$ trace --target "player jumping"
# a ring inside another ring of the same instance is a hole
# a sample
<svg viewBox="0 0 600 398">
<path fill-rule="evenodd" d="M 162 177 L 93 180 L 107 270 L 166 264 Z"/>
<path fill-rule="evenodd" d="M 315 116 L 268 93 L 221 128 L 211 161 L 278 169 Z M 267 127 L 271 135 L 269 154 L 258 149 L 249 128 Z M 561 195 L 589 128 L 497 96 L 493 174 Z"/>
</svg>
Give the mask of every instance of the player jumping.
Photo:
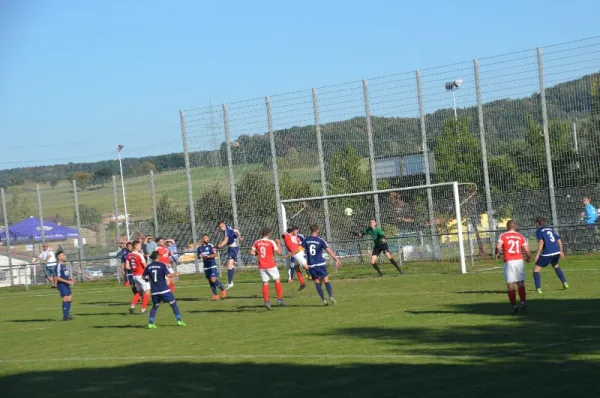
<svg viewBox="0 0 600 398">
<path fill-rule="evenodd" d="M 66 254 L 59 250 L 56 254 L 56 258 L 58 262 L 56 266 L 56 276 L 55 280 L 57 285 L 57 289 L 62 299 L 63 320 L 68 321 L 72 320 L 70 313 L 72 298 L 71 286 L 74 284 L 74 280 L 70 276 L 68 268 L 65 263 L 67 259 Z"/>
<path fill-rule="evenodd" d="M 536 225 L 538 228 L 536 231 L 536 238 L 538 241 L 538 248 L 535 259 L 535 266 L 533 272 L 535 285 L 538 293 L 542 295 L 541 282 L 540 270 L 550 264 L 554 267 L 555 272 L 557 276 L 561 281 L 564 289 L 568 289 L 569 286 L 563 273 L 558 263 L 561 258 L 564 258 L 564 253 L 562 241 L 560 237 L 552 227 L 546 225 L 546 219 L 540 216 L 536 220 Z"/>
<path fill-rule="evenodd" d="M 400 274 L 404 274 L 401 268 L 392 256 L 390 252 L 386 238 L 381 228 L 378 227 L 375 218 L 370 221 L 370 226 L 358 235 L 361 237 L 368 235 L 373 239 L 374 245 L 371 257 L 371 264 L 378 274 L 377 277 L 382 277 L 383 275 L 377 262 L 381 253 L 385 254 L 388 260 L 393 264 Z"/>
<path fill-rule="evenodd" d="M 283 294 L 283 290 L 278 269 L 275 263 L 274 254 L 282 255 L 280 244 L 278 239 L 274 241 L 270 239 L 271 231 L 268 227 L 262 230 L 262 238 L 256 241 L 253 245 L 249 254 L 258 256 L 258 262 L 262 283 L 262 290 L 264 301 L 264 307 L 270 311 L 271 307 L 269 300 L 269 290 L 268 283 L 271 278 L 275 283 L 278 305 L 282 306 L 286 306 L 282 299 Z"/>
<path fill-rule="evenodd" d="M 129 311 L 132 315 L 135 311 L 135 307 L 143 295 L 141 312 L 142 314 L 146 312 L 146 308 L 150 298 L 150 287 L 146 281 L 142 278 L 146 265 L 145 257 L 141 249 L 141 242 L 135 241 L 133 244 L 133 251 L 127 255 L 127 261 L 130 267 L 133 278 L 133 281 L 135 289 L 135 293 L 130 306 Z"/>
<path fill-rule="evenodd" d="M 217 249 L 220 249 L 227 245 L 228 247 L 227 259 L 228 277 L 228 282 L 225 288 L 227 290 L 234 286 L 233 280 L 234 274 L 234 267 L 235 263 L 238 259 L 239 248 L 238 243 L 238 239 L 240 238 L 240 234 L 238 230 L 226 225 L 225 221 L 221 221 L 219 225 L 220 230 L 223 231 L 225 235 L 223 241 L 217 245 Z"/>
<path fill-rule="evenodd" d="M 507 224 L 507 232 L 500 235 L 496 249 L 496 259 L 500 258 L 500 250 L 503 250 L 505 280 L 507 284 L 508 294 L 511 303 L 513 307 L 513 314 L 517 314 L 519 310 L 516 299 L 515 282 L 518 287 L 518 291 L 521 302 L 520 307 L 521 313 L 526 313 L 525 267 L 522 252 L 525 252 L 525 262 L 531 261 L 531 254 L 526 240 L 522 234 L 516 232 L 517 224 L 513 220 L 509 220 Z"/>
<path fill-rule="evenodd" d="M 156 325 L 153 323 L 158 310 L 160 302 L 166 302 L 170 304 L 177 321 L 177 326 L 186 326 L 181 317 L 180 311 L 177 305 L 176 300 L 167 283 L 167 279 L 179 276 L 179 272 L 172 274 L 164 263 L 157 261 L 159 254 L 155 251 L 150 254 L 149 258 L 152 262 L 145 268 L 143 275 L 144 279 L 149 281 L 151 289 L 153 306 L 150 312 L 148 328 L 151 329 L 157 329 Z"/>
<path fill-rule="evenodd" d="M 198 247 L 197 252 L 198 259 L 202 260 L 204 269 L 205 277 L 209 282 L 212 293 L 212 300 L 219 300 L 219 296 L 217 294 L 217 286 L 221 291 L 221 298 L 226 298 L 227 292 L 221 283 L 217 278 L 218 274 L 216 259 L 217 255 L 217 250 L 210 242 L 210 238 L 206 233 L 202 237 L 202 245 Z"/>
<path fill-rule="evenodd" d="M 341 267 L 341 262 L 334 252 L 323 239 L 319 237 L 320 228 L 316 225 L 312 225 L 311 228 L 311 236 L 305 239 L 304 243 L 307 253 L 307 266 L 313 279 L 315 282 L 316 289 L 324 305 L 327 307 L 328 303 L 324 296 L 324 293 L 322 287 L 322 282 L 324 282 L 330 300 L 332 304 L 336 304 L 337 302 L 333 296 L 332 288 L 329 279 L 326 267 L 326 262 L 323 256 L 323 250 L 326 250 L 329 255 L 334 259 L 337 267 Z"/>
<path fill-rule="evenodd" d="M 296 226 L 289 228 L 283 236 L 284 243 L 293 261 L 293 269 L 297 276 L 300 283 L 300 286 L 298 290 L 302 290 L 306 287 L 304 278 L 300 267 L 306 267 L 307 262 L 305 256 L 305 251 L 303 245 L 303 237 L 299 233 L 299 228 Z M 289 275 L 294 275 L 291 271 Z"/>
</svg>

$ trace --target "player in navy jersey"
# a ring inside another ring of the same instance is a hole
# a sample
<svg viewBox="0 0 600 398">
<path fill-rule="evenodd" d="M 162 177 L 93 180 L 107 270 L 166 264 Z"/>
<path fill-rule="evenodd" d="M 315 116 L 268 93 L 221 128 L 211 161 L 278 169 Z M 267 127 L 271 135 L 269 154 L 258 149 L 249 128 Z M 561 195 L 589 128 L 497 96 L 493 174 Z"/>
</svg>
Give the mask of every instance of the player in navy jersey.
<svg viewBox="0 0 600 398">
<path fill-rule="evenodd" d="M 155 251 L 150 254 L 149 258 L 152 262 L 144 270 L 143 276 L 150 284 L 153 307 L 150 312 L 148 328 L 151 329 L 156 329 L 154 322 L 155 317 L 161 302 L 166 302 L 170 304 L 177 320 L 177 326 L 186 326 L 182 319 L 176 300 L 167 283 L 167 279 L 179 276 L 180 272 L 170 273 L 167 267 L 164 263 L 158 261 L 159 253 Z"/>
<path fill-rule="evenodd" d="M 535 260 L 535 266 L 533 272 L 534 281 L 538 293 L 542 294 L 540 270 L 550 264 L 553 266 L 556 274 L 561 281 L 565 289 L 568 289 L 569 287 L 563 272 L 559 265 L 559 260 L 564 257 L 563 245 L 560 236 L 556 233 L 552 227 L 546 225 L 546 219 L 539 216 L 536 220 L 537 231 L 536 229 L 536 238 L 538 241 L 538 248 Z"/>
<path fill-rule="evenodd" d="M 304 240 L 304 246 L 306 251 L 307 261 L 307 266 L 312 277 L 315 282 L 316 289 L 325 306 L 329 305 L 324 296 L 322 285 L 324 281 L 332 305 L 337 303 L 333 296 L 332 289 L 329 279 L 326 267 L 326 261 L 323 256 L 324 249 L 335 261 L 337 267 L 341 267 L 341 262 L 334 252 L 323 239 L 319 237 L 320 228 L 316 225 L 312 225 L 311 228 L 311 236 Z"/>
<path fill-rule="evenodd" d="M 228 247 L 227 258 L 228 278 L 228 282 L 224 289 L 227 290 L 234 286 L 233 280 L 234 272 L 234 266 L 238 259 L 239 250 L 238 239 L 240 239 L 240 234 L 238 230 L 226 225 L 225 221 L 221 221 L 219 225 L 220 230 L 224 232 L 224 239 L 217 245 L 217 249 L 220 249 L 227 245 Z"/>
<path fill-rule="evenodd" d="M 212 293 L 212 300 L 219 300 L 219 296 L 217 294 L 217 288 L 221 289 L 221 298 L 226 298 L 227 292 L 221 283 L 217 278 L 218 274 L 218 268 L 216 260 L 217 255 L 217 251 L 213 244 L 210 243 L 210 237 L 205 233 L 202 237 L 202 245 L 197 248 L 197 255 L 198 259 L 202 260 L 205 276 L 209 282 Z"/>
<path fill-rule="evenodd" d="M 133 251 L 133 242 L 129 241 L 125 243 L 125 246 L 121 252 L 121 265 L 123 273 L 125 280 L 125 286 L 131 286 L 133 294 L 137 292 L 135 288 L 135 284 L 133 280 L 133 276 L 131 270 L 127 261 L 127 255 Z"/>
<path fill-rule="evenodd" d="M 65 263 L 67 259 L 66 254 L 62 251 L 59 250 L 56 254 L 57 263 L 56 268 L 56 278 L 58 291 L 62 298 L 62 302 L 63 320 L 65 321 L 72 320 L 70 313 L 72 297 L 71 287 L 74 283 L 74 281 L 70 276 L 69 269 Z"/>
</svg>

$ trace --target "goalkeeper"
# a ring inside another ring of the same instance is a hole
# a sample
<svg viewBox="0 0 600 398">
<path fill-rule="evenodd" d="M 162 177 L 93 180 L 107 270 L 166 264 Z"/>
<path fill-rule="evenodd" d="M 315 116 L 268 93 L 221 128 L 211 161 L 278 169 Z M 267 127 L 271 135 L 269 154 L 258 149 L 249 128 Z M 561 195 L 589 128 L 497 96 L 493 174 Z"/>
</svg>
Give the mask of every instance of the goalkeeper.
<svg viewBox="0 0 600 398">
<path fill-rule="evenodd" d="M 368 235 L 373 239 L 374 245 L 371 257 L 371 264 L 378 274 L 377 277 L 382 277 L 383 275 L 377 262 L 381 253 L 385 254 L 387 258 L 396 268 L 400 274 L 404 274 L 401 268 L 392 256 L 389 249 L 385 236 L 381 228 L 377 226 L 377 221 L 373 219 L 369 221 L 371 225 L 358 235 L 361 237 Z"/>
</svg>

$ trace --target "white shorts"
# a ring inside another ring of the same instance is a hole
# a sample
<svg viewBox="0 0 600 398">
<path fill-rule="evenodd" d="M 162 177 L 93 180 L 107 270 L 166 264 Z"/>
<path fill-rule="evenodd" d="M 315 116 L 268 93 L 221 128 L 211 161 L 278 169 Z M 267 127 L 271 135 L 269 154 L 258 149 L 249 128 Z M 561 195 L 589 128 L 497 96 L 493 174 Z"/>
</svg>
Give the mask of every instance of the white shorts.
<svg viewBox="0 0 600 398">
<path fill-rule="evenodd" d="M 293 256 L 296 265 L 303 266 L 307 264 L 304 251 L 300 251 L 294 255 Z"/>
<path fill-rule="evenodd" d="M 146 292 L 150 292 L 150 287 L 149 283 L 144 280 L 142 276 L 138 275 L 134 275 L 133 278 L 135 287 L 138 293 Z"/>
<path fill-rule="evenodd" d="M 511 260 L 504 263 L 504 271 L 506 283 L 512 283 L 521 281 L 525 281 L 525 264 L 523 260 Z"/>
<path fill-rule="evenodd" d="M 273 268 L 265 269 L 260 269 L 260 273 L 262 282 L 265 283 L 269 282 L 271 279 L 275 281 L 280 279 L 280 276 L 279 271 L 277 267 L 271 267 Z"/>
</svg>

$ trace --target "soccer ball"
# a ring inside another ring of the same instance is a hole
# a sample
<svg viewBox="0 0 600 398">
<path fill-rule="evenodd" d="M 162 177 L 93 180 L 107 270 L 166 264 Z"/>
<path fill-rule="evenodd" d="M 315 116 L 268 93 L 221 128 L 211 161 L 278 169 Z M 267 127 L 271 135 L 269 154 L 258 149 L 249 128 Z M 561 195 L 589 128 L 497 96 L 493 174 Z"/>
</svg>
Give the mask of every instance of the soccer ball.
<svg viewBox="0 0 600 398">
<path fill-rule="evenodd" d="M 350 208 L 346 208 L 344 211 L 344 212 L 347 216 L 351 216 L 353 214 L 353 210 Z"/>
</svg>

